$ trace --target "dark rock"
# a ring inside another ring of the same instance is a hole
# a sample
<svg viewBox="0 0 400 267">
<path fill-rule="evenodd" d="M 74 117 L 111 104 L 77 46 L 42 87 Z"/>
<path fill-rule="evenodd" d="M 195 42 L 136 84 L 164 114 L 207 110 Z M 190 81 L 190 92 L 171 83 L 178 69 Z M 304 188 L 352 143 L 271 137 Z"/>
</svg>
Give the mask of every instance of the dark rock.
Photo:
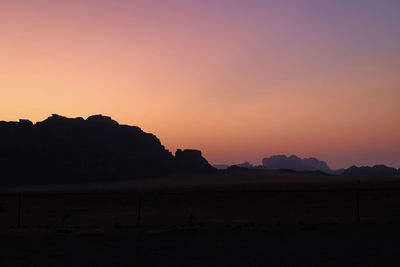
<svg viewBox="0 0 400 267">
<path fill-rule="evenodd" d="M 201 151 L 197 150 L 189 149 L 184 150 L 178 149 L 175 154 L 175 162 L 178 169 L 178 170 L 183 171 L 209 172 L 215 171 L 216 169 L 209 164 L 207 160 L 203 157 Z"/>
<path fill-rule="evenodd" d="M 288 169 L 298 171 L 320 171 L 325 173 L 334 174 L 339 174 L 340 170 L 336 171 L 329 168 L 326 162 L 319 160 L 315 158 L 306 158 L 302 159 L 294 155 L 290 156 L 291 157 L 286 157 L 286 155 L 275 155 L 268 158 L 264 158 L 262 161 L 264 169 L 274 170 L 283 169 Z"/>
<path fill-rule="evenodd" d="M 119 125 L 117 121 L 110 119 L 112 118 L 108 116 L 98 115 L 92 115 L 85 120 L 88 122 L 103 125 L 113 126 L 117 126 Z"/>
<path fill-rule="evenodd" d="M 347 169 L 343 172 L 343 175 L 348 176 L 354 176 L 361 177 L 359 176 L 370 177 L 389 177 L 400 176 L 400 170 L 398 170 L 394 168 L 385 166 L 386 165 L 376 165 L 372 167 L 368 166 L 364 166 L 360 167 L 353 166 Z"/>
<path fill-rule="evenodd" d="M 33 123 L 29 120 L 20 119 L 19 122 L 20 126 L 30 127 L 33 126 Z"/>
<path fill-rule="evenodd" d="M 173 155 L 162 146 L 158 138 L 151 134 L 143 132 L 139 127 L 120 125 L 109 117 L 98 115 L 92 116 L 85 120 L 81 118 L 73 119 L 54 114 L 47 119 L 34 125 L 30 121 L 24 120 L 17 122 L 0 122 L 0 166 L 1 172 L 0 184 L 24 185 L 29 184 L 45 184 L 91 182 L 104 180 L 133 179 L 144 176 L 155 175 L 172 172 L 175 168 Z"/>
</svg>

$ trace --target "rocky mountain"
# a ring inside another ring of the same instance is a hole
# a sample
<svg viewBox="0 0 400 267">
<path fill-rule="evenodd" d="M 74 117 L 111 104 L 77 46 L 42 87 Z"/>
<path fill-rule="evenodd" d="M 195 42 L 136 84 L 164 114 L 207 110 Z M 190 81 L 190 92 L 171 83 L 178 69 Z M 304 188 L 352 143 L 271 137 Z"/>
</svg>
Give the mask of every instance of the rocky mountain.
<svg viewBox="0 0 400 267">
<path fill-rule="evenodd" d="M 368 166 L 364 166 L 360 167 L 353 166 L 349 168 L 344 171 L 343 175 L 347 176 L 360 177 L 389 177 L 400 176 L 400 170 L 390 167 L 383 165 L 376 165 L 372 167 Z"/>
<path fill-rule="evenodd" d="M 236 166 L 244 168 L 248 168 L 249 169 L 254 168 L 254 166 L 248 162 L 246 160 L 246 162 L 238 164 L 229 165 L 223 164 L 217 164 L 212 166 L 215 167 L 217 169 L 221 170 L 225 170 L 232 166 Z"/>
<path fill-rule="evenodd" d="M 158 138 L 152 134 L 143 132 L 139 127 L 133 126 L 121 125 L 109 117 L 100 115 L 91 116 L 86 119 L 80 118 L 68 118 L 54 114 L 50 118 L 35 124 L 27 120 L 21 120 L 17 122 L 0 122 L 0 184 L 37 184 L 91 182 L 103 180 L 134 179 L 139 177 L 157 175 L 174 172 L 181 170 L 190 171 L 207 171 L 213 168 L 201 156 L 201 152 L 179 152 L 176 159 L 160 142 Z"/>
<path fill-rule="evenodd" d="M 285 155 L 275 155 L 270 157 L 262 159 L 263 168 L 271 170 L 276 169 L 288 169 L 298 171 L 319 171 L 330 174 L 341 174 L 342 170 L 333 170 L 329 168 L 326 162 L 319 160 L 315 158 L 304 158 L 302 159 L 294 155 L 288 157 Z"/>
<path fill-rule="evenodd" d="M 188 149 L 184 150 L 178 149 L 175 154 L 175 163 L 178 170 L 184 171 L 211 172 L 215 170 L 202 155 L 201 151 Z"/>
</svg>

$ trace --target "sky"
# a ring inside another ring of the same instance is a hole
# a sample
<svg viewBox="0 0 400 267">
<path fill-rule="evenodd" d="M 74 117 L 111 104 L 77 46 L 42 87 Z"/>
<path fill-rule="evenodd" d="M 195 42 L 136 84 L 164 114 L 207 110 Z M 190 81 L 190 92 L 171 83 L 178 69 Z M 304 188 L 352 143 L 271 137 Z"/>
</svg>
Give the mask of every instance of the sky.
<svg viewBox="0 0 400 267">
<path fill-rule="evenodd" d="M 400 168 L 400 1 L 396 0 L 198 0 L 165 0 L 161 1 L 107 0 L 0 0 L 0 120 L 13 121 L 22 118 L 41 122 L 53 113 L 71 117 L 85 117 L 95 114 L 108 115 L 122 124 L 137 125 L 147 132 L 154 133 L 172 153 L 178 148 L 192 148 L 201 150 L 210 163 L 234 164 L 249 161 L 254 164 L 261 164 L 261 158 L 276 154 L 297 155 L 301 157 L 314 157 L 327 161 L 331 168 L 380 164 Z"/>
</svg>

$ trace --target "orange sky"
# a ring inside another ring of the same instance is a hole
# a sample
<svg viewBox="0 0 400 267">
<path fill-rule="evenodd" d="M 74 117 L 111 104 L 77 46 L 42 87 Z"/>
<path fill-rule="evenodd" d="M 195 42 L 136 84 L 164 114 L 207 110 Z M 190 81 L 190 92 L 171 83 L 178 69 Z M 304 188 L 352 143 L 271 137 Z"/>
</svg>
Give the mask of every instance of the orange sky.
<svg viewBox="0 0 400 267">
<path fill-rule="evenodd" d="M 156 134 L 167 148 L 173 151 L 177 148 L 200 148 L 211 163 L 239 163 L 246 160 L 259 165 L 263 157 L 278 154 L 295 154 L 302 157 L 313 156 L 327 161 L 332 168 L 381 163 L 400 168 L 400 33 L 400 4 L 395 1 L 290 1 L 169 1 L 79 1 L 6 1 L 0 1 L 0 120 L 14 120 L 25 118 L 35 121 L 42 120 L 54 113 L 72 117 L 99 114 L 108 115 L 123 124 L 137 125 L 146 131 Z"/>
</svg>

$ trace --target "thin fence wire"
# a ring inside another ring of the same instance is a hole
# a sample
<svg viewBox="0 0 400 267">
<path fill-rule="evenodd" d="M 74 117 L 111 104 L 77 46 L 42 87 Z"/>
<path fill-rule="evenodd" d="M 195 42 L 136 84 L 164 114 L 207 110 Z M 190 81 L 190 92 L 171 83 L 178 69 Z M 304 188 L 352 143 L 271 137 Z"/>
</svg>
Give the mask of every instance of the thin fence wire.
<svg viewBox="0 0 400 267">
<path fill-rule="evenodd" d="M 306 224 L 364 222 L 395 222 L 400 221 L 400 189 L 392 188 L 374 188 L 370 189 L 355 188 L 351 189 L 315 190 L 225 190 L 166 192 L 53 192 L 42 193 L 32 192 L 0 193 L 0 230 L 12 227 L 24 227 L 47 228 L 61 227 L 66 228 L 102 228 L 138 227 L 161 228 L 210 227 L 242 225 L 285 224 Z"/>
</svg>

